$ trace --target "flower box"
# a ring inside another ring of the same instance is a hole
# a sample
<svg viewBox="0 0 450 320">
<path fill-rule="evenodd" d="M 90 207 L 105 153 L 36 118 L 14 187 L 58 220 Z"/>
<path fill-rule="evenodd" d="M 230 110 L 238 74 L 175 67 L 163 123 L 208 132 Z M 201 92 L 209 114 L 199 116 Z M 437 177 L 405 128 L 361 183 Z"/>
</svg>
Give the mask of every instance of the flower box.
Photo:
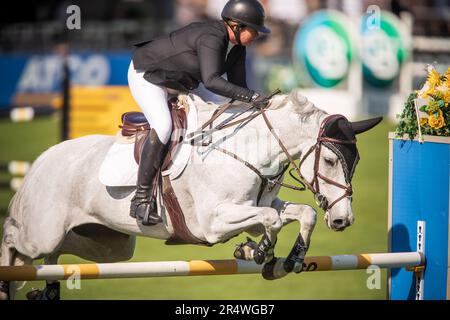
<svg viewBox="0 0 450 320">
<path fill-rule="evenodd" d="M 427 71 L 428 75 L 427 80 L 424 84 L 421 89 L 410 94 L 406 102 L 402 113 L 398 115 L 398 121 L 396 132 L 400 136 L 407 134 L 411 138 L 417 135 L 422 143 L 422 135 L 446 136 L 450 136 L 450 66 L 442 75 L 435 69 L 433 65 L 427 65 Z"/>
<path fill-rule="evenodd" d="M 450 299 L 448 274 L 449 270 L 449 205 L 450 171 L 450 137 L 444 137 L 424 135 L 422 144 L 416 139 L 411 141 L 407 135 L 402 138 L 397 138 L 395 133 L 389 133 L 389 216 L 388 220 L 389 252 L 417 251 L 417 221 L 425 221 L 425 254 L 427 262 L 423 288 L 426 299 Z M 392 269 L 389 287 L 389 298 L 394 299 L 414 299 L 415 291 L 414 273 L 403 269 Z M 409 292 L 409 296 L 402 296 L 402 292 Z"/>
</svg>

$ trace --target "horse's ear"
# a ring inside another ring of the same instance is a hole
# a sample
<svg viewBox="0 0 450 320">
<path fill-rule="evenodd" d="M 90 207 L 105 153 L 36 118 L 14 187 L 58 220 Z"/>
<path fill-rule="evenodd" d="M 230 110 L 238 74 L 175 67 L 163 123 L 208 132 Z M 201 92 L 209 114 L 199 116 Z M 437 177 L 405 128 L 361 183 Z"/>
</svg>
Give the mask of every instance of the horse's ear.
<svg viewBox="0 0 450 320">
<path fill-rule="evenodd" d="M 351 122 L 351 125 L 355 135 L 369 130 L 374 127 L 382 121 L 383 117 L 378 117 L 370 119 L 355 122 Z"/>
</svg>

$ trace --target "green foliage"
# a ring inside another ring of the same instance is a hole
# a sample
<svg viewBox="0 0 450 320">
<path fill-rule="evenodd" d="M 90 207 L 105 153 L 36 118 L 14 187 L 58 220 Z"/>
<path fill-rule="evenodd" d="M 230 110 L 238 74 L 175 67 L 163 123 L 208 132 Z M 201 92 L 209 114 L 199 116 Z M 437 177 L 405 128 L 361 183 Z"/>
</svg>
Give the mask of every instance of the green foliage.
<svg viewBox="0 0 450 320">
<path fill-rule="evenodd" d="M 397 115 L 398 123 L 397 127 L 395 132 L 397 136 L 402 136 L 407 133 L 410 139 L 414 139 L 418 133 L 418 129 L 417 118 L 415 109 L 414 104 L 414 100 L 417 96 L 416 93 L 411 93 L 408 98 L 404 105 L 404 109 L 400 115 Z"/>
<path fill-rule="evenodd" d="M 450 136 L 450 111 L 448 106 L 447 108 L 445 101 L 438 96 L 430 96 L 430 100 L 426 105 L 422 105 L 419 110 L 428 114 L 428 118 L 422 118 L 421 127 L 422 135 L 446 136 Z M 404 105 L 404 108 L 401 114 L 396 116 L 399 121 L 395 131 L 397 136 L 400 137 L 407 134 L 410 139 L 414 139 L 418 134 L 418 126 L 416 112 L 413 100 L 417 98 L 417 93 L 411 93 Z M 437 120 L 441 118 L 442 117 L 444 122 L 442 127 L 431 126 L 429 120 L 433 118 Z"/>
<path fill-rule="evenodd" d="M 397 136 L 408 135 L 410 139 L 414 139 L 419 131 L 419 126 L 422 135 L 450 136 L 450 66 L 447 70 L 444 75 L 439 74 L 432 65 L 427 66 L 428 73 L 427 80 L 423 86 L 419 91 L 410 94 L 405 104 L 402 114 L 398 115 L 399 123 L 396 129 Z M 419 114 L 420 120 L 417 116 L 414 102 L 418 103 L 423 100 L 425 104 L 417 107 L 422 114 Z"/>
</svg>

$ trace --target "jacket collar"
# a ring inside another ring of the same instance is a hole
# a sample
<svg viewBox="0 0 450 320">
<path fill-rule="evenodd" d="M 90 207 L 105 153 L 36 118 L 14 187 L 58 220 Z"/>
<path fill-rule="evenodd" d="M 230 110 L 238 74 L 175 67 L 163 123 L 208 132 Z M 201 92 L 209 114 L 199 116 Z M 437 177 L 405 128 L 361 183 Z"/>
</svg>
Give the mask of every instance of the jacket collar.
<svg viewBox="0 0 450 320">
<path fill-rule="evenodd" d="M 229 36 L 228 31 L 226 27 L 225 22 L 222 20 L 216 20 L 212 22 L 213 26 L 214 27 L 222 32 L 224 36 L 227 43 L 228 45 L 229 40 Z"/>
</svg>

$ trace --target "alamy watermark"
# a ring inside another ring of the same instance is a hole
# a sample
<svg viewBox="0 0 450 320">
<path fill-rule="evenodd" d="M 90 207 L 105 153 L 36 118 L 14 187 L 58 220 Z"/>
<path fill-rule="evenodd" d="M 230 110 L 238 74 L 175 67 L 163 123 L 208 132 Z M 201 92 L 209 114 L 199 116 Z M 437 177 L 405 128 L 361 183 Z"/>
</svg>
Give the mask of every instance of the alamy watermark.
<svg viewBox="0 0 450 320">
<path fill-rule="evenodd" d="M 366 273 L 371 275 L 367 278 L 366 283 L 366 285 L 369 290 L 380 289 L 381 289 L 381 268 L 376 265 L 371 265 L 366 269 Z"/>
<path fill-rule="evenodd" d="M 80 290 L 81 288 L 81 271 L 79 266 L 75 265 L 71 265 L 66 268 L 65 272 L 71 275 L 66 279 L 66 285 L 67 289 L 72 290 Z"/>
<path fill-rule="evenodd" d="M 191 153 L 190 164 L 215 167 L 222 170 L 227 166 L 235 166 L 243 161 L 256 167 L 260 170 L 263 175 L 274 175 L 280 172 L 282 167 L 283 153 L 279 143 L 276 137 L 280 137 L 280 132 L 276 129 L 270 130 L 266 127 L 262 128 L 248 127 L 241 131 L 236 131 L 234 127 L 221 130 L 214 129 L 195 135 L 190 139 L 186 139 L 175 148 L 174 154 L 178 153 L 178 148 L 183 148 L 183 145 L 190 144 L 195 146 Z M 173 133 L 171 139 L 177 139 L 177 135 Z"/>
<path fill-rule="evenodd" d="M 366 14 L 367 14 L 366 25 L 368 30 L 376 30 L 380 29 L 381 11 L 380 7 L 376 5 L 371 5 L 367 7 Z"/>
<path fill-rule="evenodd" d="M 81 10 L 79 6 L 75 5 L 71 5 L 67 7 L 66 12 L 69 15 L 66 20 L 66 25 L 67 29 L 72 30 L 76 29 L 77 30 L 81 29 Z"/>
</svg>

